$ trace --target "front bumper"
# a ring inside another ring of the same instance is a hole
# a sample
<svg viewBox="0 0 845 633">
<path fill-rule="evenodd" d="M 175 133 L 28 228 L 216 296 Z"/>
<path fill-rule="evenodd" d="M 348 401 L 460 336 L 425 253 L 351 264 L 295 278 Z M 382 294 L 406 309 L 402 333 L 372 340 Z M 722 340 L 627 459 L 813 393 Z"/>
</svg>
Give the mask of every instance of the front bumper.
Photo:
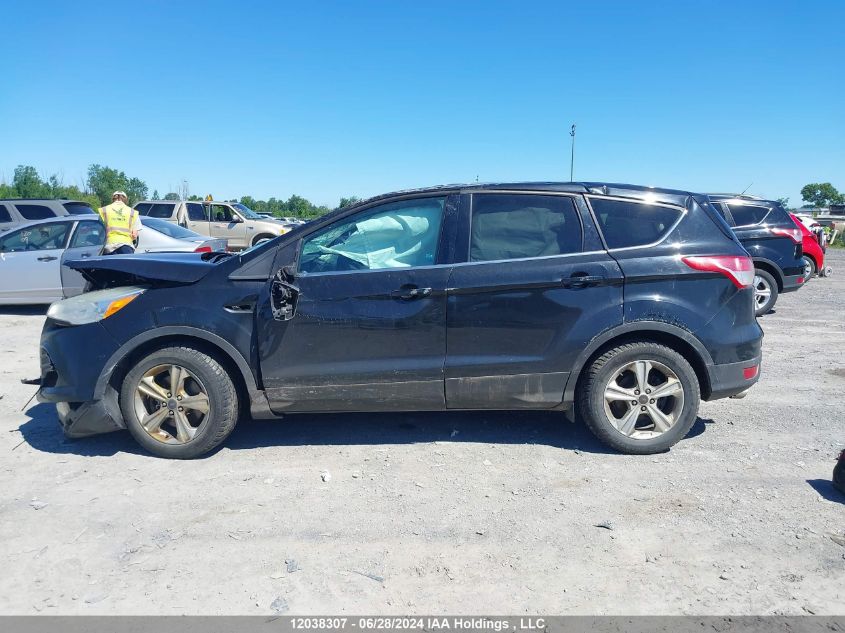
<svg viewBox="0 0 845 633">
<path fill-rule="evenodd" d="M 714 365 L 708 367 L 710 386 L 710 396 L 706 400 L 712 400 L 735 396 L 747 390 L 759 380 L 761 373 L 761 365 L 762 355 L 758 355 L 754 359 L 733 363 Z M 755 366 L 757 370 L 752 377 L 746 377 Z"/>
<path fill-rule="evenodd" d="M 807 280 L 803 278 L 803 273 L 799 275 L 788 276 L 784 276 L 783 281 L 783 293 L 796 291 L 802 287 Z"/>
<path fill-rule="evenodd" d="M 106 402 L 101 400 L 82 403 L 76 403 L 58 402 L 56 406 L 59 421 L 65 435 L 70 438 L 79 438 L 125 429 L 123 422 L 118 410 L 116 414 Z"/>
<path fill-rule="evenodd" d="M 60 423 L 65 434 L 74 438 L 109 432 L 125 428 L 117 400 L 117 392 L 109 386 L 101 397 L 95 395 L 96 386 L 109 358 L 118 347 L 114 339 L 99 323 L 70 327 L 61 326 L 48 319 L 44 326 L 40 344 L 41 386 L 37 394 L 37 401 L 44 403 L 55 403 Z"/>
</svg>

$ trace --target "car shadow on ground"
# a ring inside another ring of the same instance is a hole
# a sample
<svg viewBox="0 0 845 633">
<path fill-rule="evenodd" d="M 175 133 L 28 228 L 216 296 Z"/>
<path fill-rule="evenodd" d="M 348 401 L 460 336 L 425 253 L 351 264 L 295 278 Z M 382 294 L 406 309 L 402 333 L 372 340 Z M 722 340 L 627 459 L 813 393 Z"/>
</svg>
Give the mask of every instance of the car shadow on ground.
<svg viewBox="0 0 845 633">
<path fill-rule="evenodd" d="M 499 444 L 537 444 L 591 453 L 610 454 L 616 453 L 602 444 L 580 423 L 571 423 L 561 412 L 537 411 L 494 411 L 472 412 L 453 412 L 293 414 L 279 420 L 242 420 L 222 446 L 208 455 L 213 455 L 222 448 L 233 450 L 247 450 L 262 447 L 316 445 L 373 445 L 426 443 L 436 441 Z M 147 455 L 126 431 L 78 439 L 67 439 L 61 432 L 53 405 L 37 404 L 26 411 L 30 419 L 19 427 L 23 438 L 31 447 L 43 452 L 89 456 L 110 456 L 120 452 Z M 686 439 L 700 435 L 713 420 L 697 418 Z"/>
<path fill-rule="evenodd" d="M 806 482 L 823 498 L 828 501 L 845 504 L 845 494 L 836 489 L 830 480 L 820 479 L 813 479 Z"/>
<path fill-rule="evenodd" d="M 30 316 L 45 315 L 50 305 L 0 305 L 0 315 L 11 315 Z"/>
</svg>

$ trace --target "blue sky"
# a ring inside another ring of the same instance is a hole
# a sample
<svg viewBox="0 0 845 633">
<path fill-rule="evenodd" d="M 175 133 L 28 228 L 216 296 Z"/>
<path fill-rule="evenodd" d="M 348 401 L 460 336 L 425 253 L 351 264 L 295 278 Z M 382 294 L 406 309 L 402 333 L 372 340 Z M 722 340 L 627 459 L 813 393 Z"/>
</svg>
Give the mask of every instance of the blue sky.
<svg viewBox="0 0 845 633">
<path fill-rule="evenodd" d="M 575 177 L 706 191 L 742 190 L 799 203 L 801 185 L 826 180 L 845 190 L 845 2 L 839 0 L 791 2 L 438 2 L 110 2 L 7 2 L 2 9 L 4 28 L 0 43 L 0 176 L 10 180 L 16 164 L 34 164 L 43 174 L 62 173 L 66 184 L 80 183 L 90 162 L 108 165 L 142 178 L 162 195 L 186 178 L 193 193 L 221 198 L 300 195 L 333 206 L 341 195 L 366 196 L 402 188 L 466 181 L 569 179 L 569 124 L 578 123 Z"/>
</svg>

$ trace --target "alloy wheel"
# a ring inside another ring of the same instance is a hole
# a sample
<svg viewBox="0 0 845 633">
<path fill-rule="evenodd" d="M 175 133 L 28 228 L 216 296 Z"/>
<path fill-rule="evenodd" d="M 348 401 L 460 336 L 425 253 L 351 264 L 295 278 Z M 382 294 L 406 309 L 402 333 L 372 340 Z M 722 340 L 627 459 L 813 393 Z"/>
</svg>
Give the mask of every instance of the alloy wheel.
<svg viewBox="0 0 845 633">
<path fill-rule="evenodd" d="M 812 262 L 806 257 L 804 257 L 804 277 L 805 281 L 810 280 L 814 272 L 814 268 Z"/>
<path fill-rule="evenodd" d="M 151 437 L 165 444 L 185 444 L 193 440 L 209 418 L 210 406 L 208 392 L 198 377 L 184 367 L 174 364 L 154 366 L 144 374 L 135 389 L 134 408 L 142 428 Z"/>
<path fill-rule="evenodd" d="M 761 276 L 755 275 L 754 280 L 755 302 L 758 309 L 763 306 L 769 301 L 772 294 L 772 289 L 768 281 Z"/>
<path fill-rule="evenodd" d="M 650 360 L 636 360 L 623 366 L 610 379 L 604 388 L 604 410 L 610 421 L 620 433 L 634 439 L 650 439 L 661 435 L 669 430 L 678 420 L 683 412 L 684 402 L 683 386 L 676 373 L 664 364 Z"/>
</svg>

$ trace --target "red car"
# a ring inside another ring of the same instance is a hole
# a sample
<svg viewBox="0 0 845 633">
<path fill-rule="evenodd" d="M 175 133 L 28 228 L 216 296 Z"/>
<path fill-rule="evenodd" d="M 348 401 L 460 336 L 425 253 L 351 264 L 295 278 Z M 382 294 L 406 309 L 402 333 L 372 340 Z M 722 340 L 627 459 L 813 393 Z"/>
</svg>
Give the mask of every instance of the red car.
<svg viewBox="0 0 845 633">
<path fill-rule="evenodd" d="M 796 215 L 789 214 L 802 233 L 803 260 L 805 265 L 804 274 L 804 279 L 809 280 L 817 273 L 825 275 L 826 271 L 824 265 L 824 252 L 821 247 L 815 234 L 808 229 L 800 220 Z"/>
</svg>

